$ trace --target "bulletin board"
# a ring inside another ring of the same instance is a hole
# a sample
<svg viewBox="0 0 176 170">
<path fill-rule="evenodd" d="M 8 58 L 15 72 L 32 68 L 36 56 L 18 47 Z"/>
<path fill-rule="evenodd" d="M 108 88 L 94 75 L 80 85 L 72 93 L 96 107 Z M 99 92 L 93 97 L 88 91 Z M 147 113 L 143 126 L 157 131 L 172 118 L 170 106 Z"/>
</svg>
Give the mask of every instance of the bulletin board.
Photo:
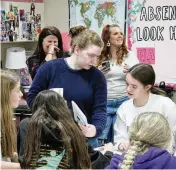
<svg viewBox="0 0 176 170">
<path fill-rule="evenodd" d="M 43 0 L 10 0 L 12 1 L 6 0 L 2 0 L 1 3 L 1 10 L 0 8 L 1 16 L 1 27 L 0 40 L 1 42 L 16 41 L 29 41 L 27 40 L 37 41 L 38 39 L 39 34 L 44 24 L 43 18 L 44 14 L 44 5 Z"/>
<path fill-rule="evenodd" d="M 154 67 L 156 74 L 156 82 L 165 81 L 169 85 L 176 87 L 176 0 L 127 0 L 128 4 L 128 11 L 127 13 L 128 17 L 127 22 L 128 48 L 134 52 L 135 52 L 140 62 L 149 63 Z"/>
</svg>

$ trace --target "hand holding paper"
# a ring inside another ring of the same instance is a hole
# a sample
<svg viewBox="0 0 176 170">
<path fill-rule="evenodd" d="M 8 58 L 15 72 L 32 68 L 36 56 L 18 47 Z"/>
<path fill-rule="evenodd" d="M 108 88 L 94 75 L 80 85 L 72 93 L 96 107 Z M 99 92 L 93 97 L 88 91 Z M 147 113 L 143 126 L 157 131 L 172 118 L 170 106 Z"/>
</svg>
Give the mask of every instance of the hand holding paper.
<svg viewBox="0 0 176 170">
<path fill-rule="evenodd" d="M 85 125 L 87 125 L 88 124 L 86 116 L 84 114 L 77 105 L 74 101 L 72 101 L 72 105 L 74 116 L 75 121 L 80 124 Z"/>
<path fill-rule="evenodd" d="M 88 124 L 85 126 L 81 124 L 78 124 L 83 133 L 85 137 L 94 137 L 96 134 L 96 129 L 94 125 L 90 124 Z"/>
</svg>

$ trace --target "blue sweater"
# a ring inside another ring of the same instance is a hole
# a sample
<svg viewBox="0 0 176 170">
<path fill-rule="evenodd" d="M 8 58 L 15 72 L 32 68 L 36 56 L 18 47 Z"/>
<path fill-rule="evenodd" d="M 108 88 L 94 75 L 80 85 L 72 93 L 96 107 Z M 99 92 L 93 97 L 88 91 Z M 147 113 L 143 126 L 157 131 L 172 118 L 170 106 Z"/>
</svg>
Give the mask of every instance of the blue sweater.
<svg viewBox="0 0 176 170">
<path fill-rule="evenodd" d="M 30 107 L 32 107 L 33 102 L 38 93 L 41 91 L 52 88 L 63 88 L 64 93 L 64 97 L 67 102 L 70 109 L 71 109 L 71 101 L 74 100 L 86 116 L 88 120 L 88 123 L 93 124 L 96 128 L 97 132 L 96 137 L 100 135 L 105 126 L 106 120 L 106 115 L 107 93 L 107 88 L 105 79 L 103 74 L 96 68 L 92 67 L 88 70 L 83 69 L 81 70 L 74 70 L 69 67 L 64 59 L 57 59 L 48 62 L 42 65 L 38 70 L 28 94 L 27 98 L 27 102 Z"/>
</svg>

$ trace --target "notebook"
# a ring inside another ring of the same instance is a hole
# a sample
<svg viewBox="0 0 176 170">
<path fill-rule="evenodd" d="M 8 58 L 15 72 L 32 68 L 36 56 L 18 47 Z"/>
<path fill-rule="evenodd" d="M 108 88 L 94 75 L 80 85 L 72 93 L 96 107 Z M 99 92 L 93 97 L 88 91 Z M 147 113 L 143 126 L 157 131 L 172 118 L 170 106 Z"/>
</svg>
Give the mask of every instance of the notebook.
<svg viewBox="0 0 176 170">
<path fill-rule="evenodd" d="M 88 124 L 86 116 L 84 114 L 78 106 L 74 101 L 70 102 L 72 103 L 73 112 L 74 114 L 74 118 L 76 122 L 86 126 Z"/>
</svg>

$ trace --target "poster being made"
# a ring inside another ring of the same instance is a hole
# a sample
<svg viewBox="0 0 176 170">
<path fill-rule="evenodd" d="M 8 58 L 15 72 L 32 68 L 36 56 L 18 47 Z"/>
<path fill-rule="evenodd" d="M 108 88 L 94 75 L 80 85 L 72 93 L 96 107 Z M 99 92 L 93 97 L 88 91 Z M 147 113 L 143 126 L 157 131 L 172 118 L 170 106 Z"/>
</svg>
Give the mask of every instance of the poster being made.
<svg viewBox="0 0 176 170">
<path fill-rule="evenodd" d="M 107 24 L 119 24 L 122 29 L 122 31 L 124 31 L 125 17 L 125 4 L 126 0 L 78 0 L 70 0 L 69 2 L 70 16 L 70 27 L 72 27 L 76 25 L 84 25 L 91 29 L 95 31 L 100 35 L 102 30 L 103 26 Z"/>
<path fill-rule="evenodd" d="M 140 62 L 147 63 L 151 64 L 154 67 L 156 75 L 156 82 L 164 81 L 168 84 L 172 84 L 172 85 L 176 84 L 176 67 L 175 69 L 176 61 L 176 1 L 174 0 L 160 1 L 162 0 L 128 0 L 128 14 L 127 26 L 128 44 L 128 48 L 134 52 L 137 56 Z"/>
</svg>

